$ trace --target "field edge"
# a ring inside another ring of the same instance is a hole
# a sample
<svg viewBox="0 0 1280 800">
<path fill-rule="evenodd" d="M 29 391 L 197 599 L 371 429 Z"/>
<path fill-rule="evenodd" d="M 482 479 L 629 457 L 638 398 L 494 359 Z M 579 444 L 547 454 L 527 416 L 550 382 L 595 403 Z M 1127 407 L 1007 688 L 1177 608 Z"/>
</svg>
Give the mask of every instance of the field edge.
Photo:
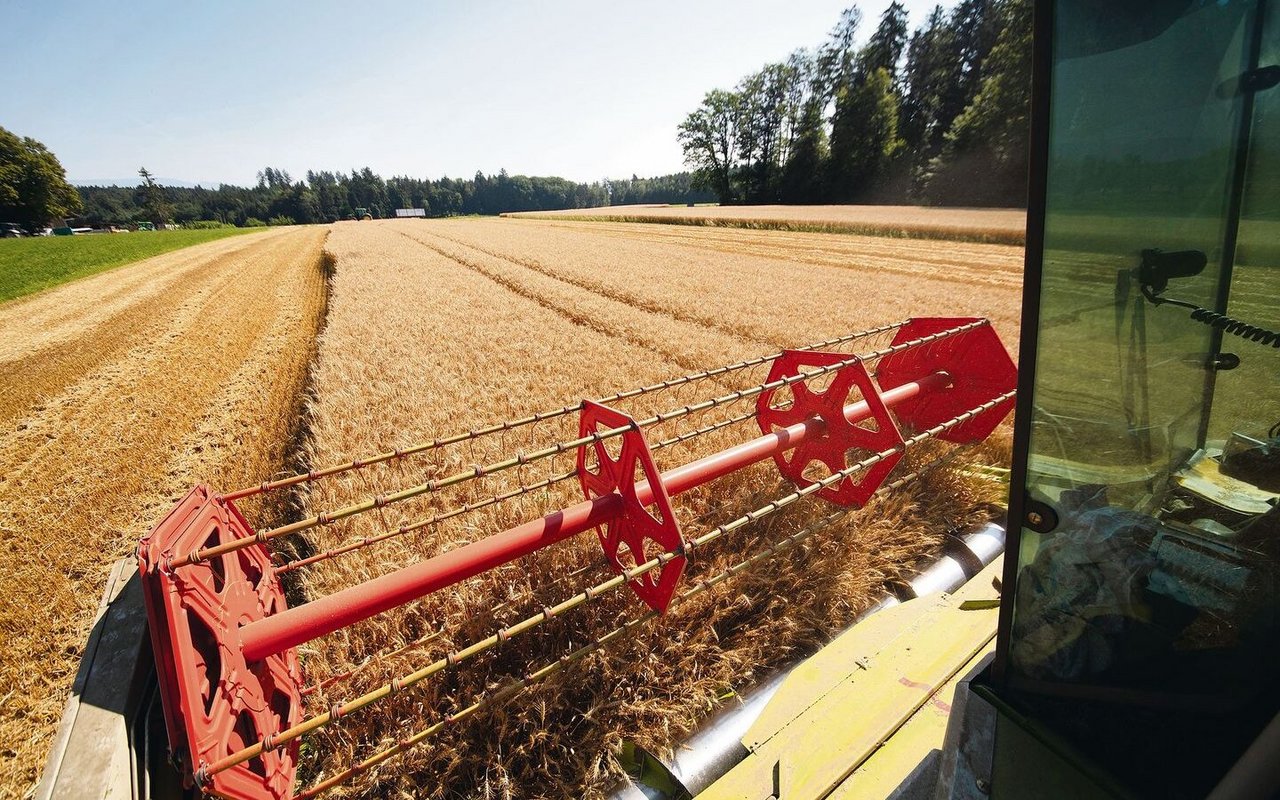
<svg viewBox="0 0 1280 800">
<path fill-rule="evenodd" d="M 149 237 L 144 243 L 158 246 L 141 248 L 142 252 L 123 254 L 102 253 L 109 244 L 134 245 L 133 239 L 124 239 L 122 234 L 87 236 L 51 239 L 47 237 L 13 240 L 11 244 L 0 246 L 0 306 L 79 280 L 131 265 L 147 259 L 229 238 L 264 232 L 265 228 L 160 231 L 136 235 Z M 44 253 L 46 264 L 37 264 L 37 269 L 45 269 L 44 274 L 28 280 L 9 280 L 21 267 L 30 268 L 30 262 L 23 264 L 18 260 L 29 256 L 34 247 L 44 246 L 67 247 L 82 244 L 95 250 L 91 258 L 83 258 L 66 269 L 50 266 L 48 253 Z M 25 248 L 29 252 L 16 255 L 6 252 L 7 247 Z M 63 245 L 63 241 L 74 244 Z"/>
<path fill-rule="evenodd" d="M 1025 245 L 1025 234 L 1021 232 L 990 230 L 974 228 L 944 228 L 920 224 L 902 223 L 895 224 L 864 222 L 810 221 L 769 218 L 686 216 L 654 216 L 639 214 L 622 214 L 608 215 L 548 213 L 544 212 L 505 212 L 498 215 L 503 218 L 613 223 L 636 223 L 783 231 L 788 232 L 873 236 L 897 238 L 954 241 L 988 244 Z"/>
</svg>

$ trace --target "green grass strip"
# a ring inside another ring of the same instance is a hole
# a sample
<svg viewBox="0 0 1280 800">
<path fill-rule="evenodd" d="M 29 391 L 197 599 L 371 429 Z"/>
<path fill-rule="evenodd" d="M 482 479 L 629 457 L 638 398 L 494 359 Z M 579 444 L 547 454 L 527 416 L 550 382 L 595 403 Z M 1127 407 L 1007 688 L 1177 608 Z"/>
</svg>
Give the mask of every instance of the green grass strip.
<svg viewBox="0 0 1280 800">
<path fill-rule="evenodd" d="M 202 230 L 171 230 L 122 234 L 101 234 L 0 240 L 0 302 L 28 295 L 63 283 L 171 251 L 231 236 L 263 230 L 234 228 Z"/>
</svg>

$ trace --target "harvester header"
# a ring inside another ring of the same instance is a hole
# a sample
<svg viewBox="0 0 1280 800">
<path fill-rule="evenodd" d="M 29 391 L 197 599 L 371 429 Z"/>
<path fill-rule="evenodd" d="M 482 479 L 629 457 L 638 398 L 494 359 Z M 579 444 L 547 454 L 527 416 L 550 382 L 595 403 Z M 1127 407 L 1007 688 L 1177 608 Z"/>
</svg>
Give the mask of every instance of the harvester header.
<svg viewBox="0 0 1280 800">
<path fill-rule="evenodd" d="M 200 790 L 225 798 L 285 798 L 293 795 L 300 737 L 390 696 L 624 585 L 648 608 L 635 624 L 665 612 L 683 597 L 731 576 L 706 576 L 681 592 L 689 561 L 697 549 L 815 494 L 843 513 L 916 477 L 894 475 L 906 453 L 929 439 L 966 446 L 984 440 L 1011 410 L 1017 370 L 988 321 L 975 318 L 922 318 L 734 364 L 614 395 L 223 494 L 204 486 L 195 487 L 140 543 L 139 558 L 168 731 L 175 761 Z M 614 577 L 362 696 L 311 710 L 296 647 L 594 529 Z M 238 500 L 396 461 L 408 462 L 421 453 L 577 414 L 578 436 L 450 475 L 399 488 L 277 528 L 256 532 L 236 506 Z M 577 478 L 583 500 L 346 589 L 289 609 L 280 576 L 436 525 L 441 521 Z M 270 542 L 559 456 L 577 457 L 572 470 L 286 563 L 273 556 Z M 769 459 L 795 490 L 707 532 L 683 526 L 672 498 Z M 769 368 L 765 381 L 647 416 L 630 416 L 616 402 L 681 386 L 727 381 L 751 367 Z M 660 450 L 754 420 L 760 435 L 664 470 L 655 456 Z M 447 718 L 301 793 L 311 797 L 422 741 Z M 753 409 L 659 441 L 646 435 L 661 424 L 750 402 Z M 564 663 L 607 643 L 606 636 L 521 677 L 500 699 L 560 669 Z M 857 354 L 829 348 L 856 346 L 878 338 L 888 343 Z M 793 543 L 788 540 L 748 558 L 749 566 Z"/>
</svg>

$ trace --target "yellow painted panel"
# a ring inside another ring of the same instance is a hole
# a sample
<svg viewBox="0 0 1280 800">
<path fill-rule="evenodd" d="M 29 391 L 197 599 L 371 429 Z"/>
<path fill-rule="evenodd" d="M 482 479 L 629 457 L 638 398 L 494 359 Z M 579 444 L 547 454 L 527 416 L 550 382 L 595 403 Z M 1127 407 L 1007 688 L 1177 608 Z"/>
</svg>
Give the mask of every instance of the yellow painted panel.
<svg viewBox="0 0 1280 800">
<path fill-rule="evenodd" d="M 993 638 L 976 656 L 967 663 L 896 732 L 851 775 L 844 780 L 829 796 L 829 800 L 881 800 L 902 784 L 928 755 L 932 751 L 942 751 L 952 703 L 957 685 L 994 649 L 995 643 Z"/>
<path fill-rule="evenodd" d="M 744 745 L 749 749 L 759 746 L 806 711 L 854 673 L 862 670 L 864 664 L 890 646 L 907 630 L 911 630 L 938 600 L 932 598 L 928 601 L 914 601 L 879 611 L 832 641 L 819 652 L 793 669 L 779 690 L 743 738 Z"/>
<path fill-rule="evenodd" d="M 1000 573 L 1000 558 L 954 594 L 921 598 L 876 614 L 833 642 L 789 676 L 763 714 L 742 741 L 751 752 L 746 759 L 699 796 L 708 800 L 727 798 L 795 800 L 824 797 L 859 766 L 974 657 L 990 644 L 996 629 L 997 609 L 960 611 L 962 601 L 994 598 L 992 579 Z"/>
</svg>

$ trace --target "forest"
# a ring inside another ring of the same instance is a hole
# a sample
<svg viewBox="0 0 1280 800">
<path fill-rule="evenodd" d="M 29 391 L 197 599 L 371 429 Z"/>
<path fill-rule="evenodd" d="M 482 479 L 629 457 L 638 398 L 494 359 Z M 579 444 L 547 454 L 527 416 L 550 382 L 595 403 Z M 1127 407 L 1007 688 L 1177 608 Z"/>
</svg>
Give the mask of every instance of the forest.
<svg viewBox="0 0 1280 800">
<path fill-rule="evenodd" d="M 511 176 L 504 170 L 490 177 L 479 172 L 471 179 L 422 179 L 400 176 L 385 179 L 366 167 L 349 172 L 308 171 L 304 180 L 296 180 L 285 170 L 268 167 L 259 172 L 256 185 L 248 188 L 223 184 L 216 188 L 156 186 L 147 173 L 138 187 L 78 187 L 84 208 L 82 219 L 91 225 L 150 220 L 166 220 L 185 225 L 202 222 L 237 225 L 322 223 L 351 218 L 356 208 L 366 208 L 374 218 L 392 217 L 396 208 L 421 208 L 433 217 L 645 203 L 713 202 L 715 195 L 707 189 L 694 188 L 690 172 L 657 177 L 610 180 L 586 184 L 555 177 Z"/>
<path fill-rule="evenodd" d="M 153 220 L 200 226 L 322 223 L 351 218 L 359 207 L 377 218 L 393 216 L 396 208 L 422 208 L 431 217 L 635 204 L 719 202 L 723 204 L 899 203 L 974 206 L 1024 206 L 1030 85 L 1031 0 L 959 0 L 949 12 L 939 5 L 913 33 L 903 4 L 891 2 L 861 45 L 862 14 L 855 5 L 845 10 L 825 40 L 743 78 L 731 89 L 712 89 L 678 127 L 677 138 L 690 171 L 664 176 L 579 183 L 556 177 L 477 173 L 471 178 L 382 177 L 366 167 L 349 171 L 308 171 L 302 180 L 271 166 L 259 172 L 255 186 L 179 187 L 157 185 L 144 168 L 138 186 L 78 186 L 84 222 L 95 225 Z"/>
<path fill-rule="evenodd" d="M 722 203 L 916 203 L 981 206 L 1024 206 L 1031 70 L 1031 0 L 961 0 L 948 12 L 938 5 L 919 29 L 909 33 L 907 12 L 900 2 L 891 2 L 862 46 L 856 46 L 863 19 L 856 5 L 845 10 L 825 41 L 815 48 L 795 50 L 785 61 L 766 65 L 729 90 L 713 89 L 679 127 L 678 137 L 697 186 L 711 189 Z"/>
</svg>

